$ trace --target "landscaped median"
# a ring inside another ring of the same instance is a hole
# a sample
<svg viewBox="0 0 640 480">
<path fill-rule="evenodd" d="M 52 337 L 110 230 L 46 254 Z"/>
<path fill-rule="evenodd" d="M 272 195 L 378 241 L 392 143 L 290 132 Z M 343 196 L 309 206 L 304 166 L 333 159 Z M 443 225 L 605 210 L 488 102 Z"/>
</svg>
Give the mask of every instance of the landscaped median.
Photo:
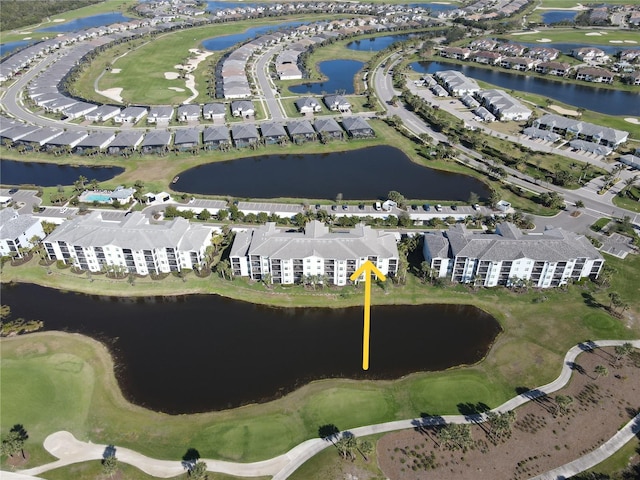
<svg viewBox="0 0 640 480">
<path fill-rule="evenodd" d="M 86 337 L 61 333 L 39 333 L 2 340 L 2 407 L 1 432 L 20 422 L 29 432 L 29 461 L 25 469 L 51 460 L 40 446 L 47 435 L 58 430 L 68 430 L 82 440 L 125 446 L 155 458 L 179 459 L 189 447 L 197 448 L 202 457 L 244 462 L 262 460 L 279 455 L 306 439 L 317 437 L 318 426 L 331 423 L 342 429 L 418 416 L 422 413 L 458 414 L 458 403 L 483 403 L 493 408 L 513 396 L 516 387 L 546 384 L 557 376 L 563 356 L 569 347 L 590 338 L 635 339 L 640 331 L 637 302 L 622 321 L 611 317 L 606 311 L 608 289 L 598 290 L 591 284 L 517 294 L 502 288 L 472 290 L 465 287 L 429 287 L 410 276 L 406 286 L 373 291 L 373 302 L 379 304 L 471 303 L 495 315 L 504 330 L 485 360 L 476 365 L 439 372 L 413 374 L 395 381 L 324 380 L 313 382 L 276 401 L 219 412 L 173 416 L 149 411 L 128 403 L 121 394 L 113 373 L 113 363 L 105 346 Z M 96 294 L 151 295 L 190 293 L 218 293 L 235 298 L 278 306 L 352 306 L 362 302 L 362 291 L 351 288 L 334 288 L 310 293 L 300 286 L 267 289 L 261 284 L 250 284 L 241 280 L 230 282 L 212 276 L 203 280 L 191 275 L 186 282 L 171 276 L 159 281 L 138 278 L 133 286 L 125 280 L 89 282 L 86 278 L 52 268 L 51 276 L 33 260 L 20 267 L 4 266 L 1 281 L 26 281 L 59 288 Z M 636 256 L 623 261 L 607 257 L 607 261 L 617 269 L 611 288 L 627 299 L 637 298 L 640 273 L 640 261 Z M 410 348 L 429 348 L 429 337 L 413 343 Z M 198 395 L 182 385 L 186 395 Z"/>
</svg>

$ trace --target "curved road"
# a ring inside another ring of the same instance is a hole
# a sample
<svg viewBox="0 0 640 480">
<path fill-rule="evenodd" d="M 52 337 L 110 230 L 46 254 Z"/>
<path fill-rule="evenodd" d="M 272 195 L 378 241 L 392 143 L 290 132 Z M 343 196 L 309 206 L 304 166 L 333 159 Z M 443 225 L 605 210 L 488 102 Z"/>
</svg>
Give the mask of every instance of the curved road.
<svg viewBox="0 0 640 480">
<path fill-rule="evenodd" d="M 265 461 L 250 463 L 237 463 L 208 459 L 202 459 L 207 465 L 209 471 L 247 477 L 264 476 L 273 476 L 272 480 L 285 480 L 306 461 L 332 444 L 330 440 L 317 438 L 305 441 L 284 454 Z M 109 446 L 79 441 L 70 432 L 61 431 L 49 435 L 44 442 L 45 449 L 60 460 L 13 474 L 3 471 L 1 477 L 12 480 L 25 480 L 50 470 L 64 466 L 91 460 L 101 460 Z M 566 478 L 593 467 L 614 453 L 640 432 L 640 414 L 638 414 L 608 441 L 597 449 L 569 463 L 544 474 L 537 476 L 534 480 L 549 480 Z M 514 397 L 493 410 L 500 413 L 512 410 L 536 398 L 553 393 L 566 385 L 569 381 L 573 371 L 570 366 L 579 354 L 597 347 L 607 347 L 625 344 L 627 341 L 603 340 L 577 345 L 571 348 L 565 356 L 561 373 L 555 380 L 547 384 Z M 476 423 L 486 421 L 486 416 L 481 414 L 470 416 L 456 415 L 414 418 L 355 428 L 349 430 L 352 434 L 360 437 L 380 433 L 413 428 L 423 425 L 438 425 L 448 423 Z M 153 459 L 126 448 L 113 447 L 119 461 L 130 464 L 151 475 L 161 478 L 169 478 L 185 472 L 183 462 Z M 636 348 L 640 348 L 640 340 L 629 341 Z M 336 434 L 335 439 L 339 438 L 341 434 Z"/>
</svg>

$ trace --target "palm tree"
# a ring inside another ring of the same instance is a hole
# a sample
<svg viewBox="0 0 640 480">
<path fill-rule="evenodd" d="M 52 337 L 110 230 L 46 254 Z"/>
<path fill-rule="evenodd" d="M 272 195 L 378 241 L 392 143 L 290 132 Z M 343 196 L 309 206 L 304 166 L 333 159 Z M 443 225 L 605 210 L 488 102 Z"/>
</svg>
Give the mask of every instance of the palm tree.
<svg viewBox="0 0 640 480">
<path fill-rule="evenodd" d="M 603 376 L 607 376 L 609 372 L 607 368 L 605 366 L 601 365 L 597 365 L 594 369 L 594 373 L 596 374 L 596 379 L 599 378 Z"/>
<path fill-rule="evenodd" d="M 189 478 L 196 480 L 208 480 L 207 468 L 207 464 L 202 461 L 197 461 L 189 471 Z"/>
<path fill-rule="evenodd" d="M 573 399 L 571 396 L 567 395 L 557 395 L 555 398 L 558 409 L 561 415 L 567 414 L 569 410 L 569 406 L 573 403 Z"/>
<path fill-rule="evenodd" d="M 103 474 L 108 476 L 112 478 L 117 470 L 118 465 L 118 461 L 115 455 L 110 455 L 103 459 L 102 463 L 103 469 Z"/>
<path fill-rule="evenodd" d="M 369 460 L 368 456 L 372 454 L 374 450 L 374 446 L 373 445 L 370 441 L 366 440 L 365 441 L 359 442 L 358 449 L 366 462 L 368 462 Z"/>
<path fill-rule="evenodd" d="M 623 357 L 627 356 L 632 351 L 633 347 L 631 343 L 627 342 L 622 345 L 619 345 L 615 346 L 616 360 L 617 361 L 618 361 Z"/>
</svg>

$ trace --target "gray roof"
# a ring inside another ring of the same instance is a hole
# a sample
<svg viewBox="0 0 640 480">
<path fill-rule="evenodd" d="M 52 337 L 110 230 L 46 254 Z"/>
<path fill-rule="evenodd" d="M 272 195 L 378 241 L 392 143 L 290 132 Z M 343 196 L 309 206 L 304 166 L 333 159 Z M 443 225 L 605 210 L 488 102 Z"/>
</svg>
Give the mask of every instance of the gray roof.
<svg viewBox="0 0 640 480">
<path fill-rule="evenodd" d="M 337 122 L 332 118 L 319 118 L 315 120 L 314 127 L 318 133 L 326 132 L 330 133 L 334 132 L 338 132 L 342 133 L 343 131 Z"/>
<path fill-rule="evenodd" d="M 32 225 L 39 223 L 39 220 L 35 219 L 32 214 L 20 214 L 15 210 L 11 208 L 7 208 L 0 210 L 0 239 L 5 239 L 14 240 L 25 233 Z"/>
<path fill-rule="evenodd" d="M 93 211 L 91 214 L 74 218 L 58 227 L 47 237 L 46 241 L 51 242 L 63 241 L 71 245 L 85 247 L 102 247 L 110 245 L 137 250 L 161 248 L 177 248 L 184 251 L 199 250 L 207 239 L 210 229 L 201 225 L 191 225 L 186 219 L 178 217 L 171 221 L 158 224 L 150 224 L 148 218 L 140 212 L 133 212 L 119 222 L 103 221 L 101 211 Z"/>
<path fill-rule="evenodd" d="M 364 130 L 372 130 L 371 126 L 370 126 L 366 120 L 361 117 L 357 116 L 352 116 L 343 118 L 342 123 L 345 129 L 349 132 L 359 131 Z"/>
<path fill-rule="evenodd" d="M 187 144 L 200 144 L 200 130 L 193 128 L 188 129 L 180 129 L 176 130 L 174 140 L 174 145 Z"/>
<path fill-rule="evenodd" d="M 215 115 L 226 114 L 226 105 L 223 103 L 208 103 L 210 104 L 205 104 L 203 108 L 203 112 L 208 114 Z"/>
<path fill-rule="evenodd" d="M 581 139 L 574 139 L 569 142 L 570 147 L 576 149 L 605 156 L 611 153 L 612 149 L 608 146 L 591 142 L 586 141 Z"/>
<path fill-rule="evenodd" d="M 300 110 L 305 107 L 312 108 L 319 106 L 318 102 L 315 98 L 311 97 L 304 97 L 299 99 L 298 98 L 295 102 L 296 107 L 297 105 L 298 110 Z"/>
<path fill-rule="evenodd" d="M 200 105 L 190 104 L 186 104 L 188 105 L 180 105 L 178 108 L 178 116 L 191 116 L 195 115 L 199 116 L 201 114 L 201 110 Z"/>
<path fill-rule="evenodd" d="M 225 126 L 209 126 L 204 129 L 203 136 L 203 142 L 210 142 L 214 141 L 216 142 L 225 141 L 229 141 L 229 129 Z"/>
<path fill-rule="evenodd" d="M 528 127 L 523 130 L 524 134 L 530 137 L 535 138 L 541 138 L 541 139 L 554 142 L 561 138 L 560 135 L 549 130 L 544 130 L 534 127 Z"/>
<path fill-rule="evenodd" d="M 48 140 L 52 139 L 57 136 L 62 134 L 63 130 L 58 128 L 50 127 L 44 127 L 26 135 L 19 140 L 22 142 L 27 142 L 43 144 Z"/>
<path fill-rule="evenodd" d="M 290 232 L 276 228 L 275 223 L 268 223 L 252 231 L 248 254 L 280 259 L 304 258 L 314 256 L 329 259 L 345 260 L 350 259 L 357 259 L 370 256 L 380 256 L 386 258 L 398 258 L 398 251 L 395 237 L 392 233 L 374 230 L 370 227 L 361 224 L 346 232 L 331 232 L 322 222 L 312 221 L 305 226 L 304 232 Z M 244 255 L 243 248 L 246 243 L 246 238 L 241 237 L 232 249 L 231 255 Z"/>
<path fill-rule="evenodd" d="M 232 112 L 239 111 L 246 111 L 252 110 L 252 112 L 255 108 L 252 102 L 248 100 L 239 100 L 237 101 L 232 101 L 231 104 L 231 108 Z"/>
<path fill-rule="evenodd" d="M 274 122 L 265 122 L 260 124 L 260 129 L 263 137 L 279 137 L 288 136 L 284 128 L 280 123 Z"/>
<path fill-rule="evenodd" d="M 299 121 L 289 121 L 287 124 L 287 128 L 291 136 L 298 135 L 315 135 L 316 132 L 310 122 L 306 120 Z"/>
<path fill-rule="evenodd" d="M 154 106 L 150 108 L 148 115 L 149 118 L 170 119 L 173 115 L 174 111 L 173 107 L 169 106 Z"/>
<path fill-rule="evenodd" d="M 116 114 L 121 112 L 120 107 L 113 106 L 109 105 L 102 105 L 88 114 L 88 116 L 100 118 L 113 113 L 116 112 Z"/>
<path fill-rule="evenodd" d="M 486 104 L 490 105 L 492 110 L 501 114 L 502 115 L 507 113 L 512 114 L 531 114 L 532 112 L 513 97 L 504 91 L 497 89 L 493 89 L 480 92 L 479 96 Z"/>
<path fill-rule="evenodd" d="M 20 139 L 28 134 L 41 129 L 39 127 L 31 125 L 25 125 L 21 124 L 12 127 L 0 133 L 0 137 L 9 139 L 15 141 Z"/>
<path fill-rule="evenodd" d="M 123 131 L 117 134 L 115 139 L 113 141 L 108 147 L 121 147 L 119 148 L 128 147 L 135 147 L 139 143 L 143 136 L 143 132 L 138 131 L 127 130 L 129 131 Z"/>
<path fill-rule="evenodd" d="M 110 139 L 115 138 L 115 133 L 110 131 L 99 131 L 91 133 L 85 138 L 76 145 L 79 147 L 102 147 L 105 143 L 110 141 Z"/>
<path fill-rule="evenodd" d="M 231 133 L 234 140 L 257 138 L 259 138 L 258 132 L 254 124 L 235 124 L 231 126 Z"/>
<path fill-rule="evenodd" d="M 145 135 L 142 146 L 168 146 L 171 141 L 171 132 L 164 130 L 153 130 Z"/>
<path fill-rule="evenodd" d="M 471 233 L 461 225 L 451 226 L 445 234 L 450 247 L 450 257 L 467 257 L 473 259 L 489 261 L 509 261 L 524 258 L 540 261 L 567 261 L 583 257 L 594 259 L 601 259 L 602 257 L 586 237 L 558 228 L 546 231 L 543 235 L 523 235 L 514 225 L 504 222 L 498 226 L 495 234 L 484 234 Z M 425 246 L 430 249 L 432 259 L 439 256 L 443 257 L 444 248 L 438 240 L 430 244 L 428 240 Z M 429 239 L 425 234 L 425 240 Z"/>
<path fill-rule="evenodd" d="M 81 141 L 88 136 L 88 132 L 84 131 L 68 131 L 46 142 L 46 145 L 57 146 L 75 146 Z"/>
<path fill-rule="evenodd" d="M 586 136 L 597 137 L 612 143 L 617 144 L 624 142 L 628 137 L 629 133 L 627 132 L 572 119 L 567 118 L 563 116 L 555 114 L 545 114 L 533 123 L 537 126 L 546 126 L 581 134 Z"/>
<path fill-rule="evenodd" d="M 335 105 L 340 106 L 350 106 L 350 104 L 346 98 L 345 98 L 341 95 L 328 95 L 323 98 L 326 105 L 330 108 Z"/>
<path fill-rule="evenodd" d="M 479 91 L 480 88 L 475 80 L 467 77 L 462 73 L 454 70 L 446 70 L 442 71 L 437 71 L 434 76 L 441 80 L 451 92 L 466 91 Z"/>
</svg>

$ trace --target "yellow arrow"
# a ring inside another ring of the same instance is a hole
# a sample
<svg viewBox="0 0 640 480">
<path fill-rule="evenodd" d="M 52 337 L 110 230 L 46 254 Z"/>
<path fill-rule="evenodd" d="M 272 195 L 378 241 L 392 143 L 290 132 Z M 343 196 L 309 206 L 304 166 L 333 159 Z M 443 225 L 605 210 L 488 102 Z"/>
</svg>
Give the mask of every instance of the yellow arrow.
<svg viewBox="0 0 640 480">
<path fill-rule="evenodd" d="M 368 370 L 369 366 L 369 349 L 370 327 L 370 312 L 371 290 L 371 274 L 373 273 L 379 280 L 383 281 L 387 280 L 385 276 L 374 264 L 367 260 L 350 276 L 350 280 L 355 281 L 363 274 L 365 275 L 365 291 L 364 314 L 363 350 L 363 370 Z"/>
</svg>

